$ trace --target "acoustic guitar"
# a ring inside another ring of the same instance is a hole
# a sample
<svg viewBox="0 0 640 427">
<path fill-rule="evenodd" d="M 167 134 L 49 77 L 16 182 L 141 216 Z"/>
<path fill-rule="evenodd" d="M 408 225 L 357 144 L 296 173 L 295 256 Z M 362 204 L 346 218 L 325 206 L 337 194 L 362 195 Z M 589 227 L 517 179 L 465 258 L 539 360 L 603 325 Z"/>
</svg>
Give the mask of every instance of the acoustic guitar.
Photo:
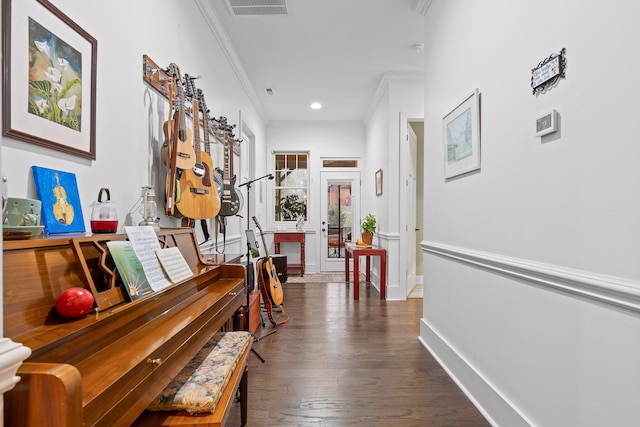
<svg viewBox="0 0 640 427">
<path fill-rule="evenodd" d="M 193 168 L 187 170 L 183 170 L 179 180 L 179 187 L 180 197 L 176 201 L 176 207 L 182 215 L 189 218 L 196 219 L 212 218 L 216 216 L 220 209 L 220 202 L 217 190 L 213 181 L 211 160 L 208 155 L 206 160 L 210 163 L 204 163 L 201 149 L 200 136 L 199 101 L 195 93 L 203 94 L 193 90 L 193 81 L 187 76 L 185 80 L 187 85 L 187 89 L 192 95 L 193 124 L 194 130 L 193 134 L 196 160 Z"/>
<path fill-rule="evenodd" d="M 282 286 L 279 280 L 273 261 L 268 252 L 267 246 L 263 232 L 257 219 L 254 215 L 253 220 L 261 235 L 264 251 L 265 249 L 265 256 L 262 261 L 262 266 L 261 270 L 264 281 L 268 290 L 268 295 L 271 302 L 279 307 L 283 301 L 283 293 Z M 266 300 L 264 304 L 268 304 Z"/>
<path fill-rule="evenodd" d="M 170 103 L 174 103 L 174 97 L 177 97 L 177 101 L 170 107 L 169 111 L 175 110 L 172 119 L 171 115 L 168 120 L 163 124 L 163 128 L 165 139 L 161 151 L 161 157 L 165 165 L 168 164 L 168 159 L 173 156 L 172 147 L 175 147 L 175 159 L 176 167 L 180 169 L 190 169 L 196 164 L 196 154 L 192 142 L 191 130 L 186 127 L 185 95 L 179 68 L 174 64 L 170 64 L 169 69 L 169 73 L 172 79 L 169 85 L 169 99 Z"/>
</svg>

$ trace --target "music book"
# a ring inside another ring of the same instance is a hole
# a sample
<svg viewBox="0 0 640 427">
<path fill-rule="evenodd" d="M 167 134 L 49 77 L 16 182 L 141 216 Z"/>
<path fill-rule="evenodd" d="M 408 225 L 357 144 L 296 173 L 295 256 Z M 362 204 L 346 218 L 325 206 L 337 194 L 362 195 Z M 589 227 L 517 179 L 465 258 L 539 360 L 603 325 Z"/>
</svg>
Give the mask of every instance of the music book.
<svg viewBox="0 0 640 427">
<path fill-rule="evenodd" d="M 36 166 L 31 166 L 37 197 L 42 203 L 42 222 L 45 234 L 85 232 L 85 226 L 75 174 L 67 172 Z"/>
<path fill-rule="evenodd" d="M 186 279 L 194 275 L 190 267 L 178 247 L 169 247 L 171 248 L 160 249 L 156 250 L 156 254 L 165 272 L 173 284 Z"/>
<path fill-rule="evenodd" d="M 143 296 L 154 292 L 146 278 L 143 267 L 134 250 L 130 242 L 126 241 L 107 241 L 106 243 L 122 280 L 126 291 L 132 301 L 137 299 Z"/>
<path fill-rule="evenodd" d="M 125 226 L 124 229 L 132 245 L 134 251 L 141 263 L 147 279 L 152 289 L 156 291 L 163 289 L 171 284 L 166 275 L 156 255 L 155 251 L 161 248 L 155 231 L 152 226 Z"/>
</svg>

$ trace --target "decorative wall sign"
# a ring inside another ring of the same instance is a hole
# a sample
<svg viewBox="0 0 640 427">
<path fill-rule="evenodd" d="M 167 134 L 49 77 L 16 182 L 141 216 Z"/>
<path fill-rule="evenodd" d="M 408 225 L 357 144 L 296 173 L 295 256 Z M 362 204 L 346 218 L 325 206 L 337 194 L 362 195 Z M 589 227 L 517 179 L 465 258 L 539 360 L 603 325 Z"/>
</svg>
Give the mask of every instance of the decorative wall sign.
<svg viewBox="0 0 640 427">
<path fill-rule="evenodd" d="M 54 6 L 46 0 L 2 0 L 3 16 L 3 66 L 5 73 L 3 88 L 3 134 L 21 140 L 94 160 L 95 156 L 95 113 L 97 41 Z"/>
<path fill-rule="evenodd" d="M 445 152 L 445 179 L 480 169 L 480 136 L 479 95 L 477 88 L 473 93 L 466 98 L 448 114 L 443 119 L 444 150 Z"/>
<path fill-rule="evenodd" d="M 565 55 L 566 51 L 564 47 L 558 54 L 553 54 L 539 63 L 536 67 L 532 69 L 531 86 L 534 94 L 544 93 L 548 89 L 556 84 L 560 78 L 565 78 L 566 59 Z"/>
</svg>

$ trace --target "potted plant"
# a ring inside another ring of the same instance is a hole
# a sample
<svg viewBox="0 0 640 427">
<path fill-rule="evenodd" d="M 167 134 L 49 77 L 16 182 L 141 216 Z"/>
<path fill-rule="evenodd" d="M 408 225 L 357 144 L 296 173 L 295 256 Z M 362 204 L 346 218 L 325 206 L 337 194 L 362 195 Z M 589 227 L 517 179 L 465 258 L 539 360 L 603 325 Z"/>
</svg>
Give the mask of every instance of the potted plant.
<svg viewBox="0 0 640 427">
<path fill-rule="evenodd" d="M 372 245 L 373 234 L 376 228 L 376 217 L 372 214 L 367 214 L 361 224 L 361 233 L 362 241 L 368 245 Z"/>
</svg>

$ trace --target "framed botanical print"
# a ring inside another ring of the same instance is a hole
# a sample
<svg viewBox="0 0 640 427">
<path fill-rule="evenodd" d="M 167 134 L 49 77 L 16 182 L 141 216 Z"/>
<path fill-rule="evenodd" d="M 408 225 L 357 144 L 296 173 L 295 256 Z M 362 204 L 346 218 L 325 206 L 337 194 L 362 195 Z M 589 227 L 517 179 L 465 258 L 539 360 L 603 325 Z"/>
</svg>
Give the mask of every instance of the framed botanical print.
<svg viewBox="0 0 640 427">
<path fill-rule="evenodd" d="M 5 72 L 3 84 L 3 135 L 89 159 L 95 160 L 95 115 L 97 41 L 53 5 L 45 0 L 2 0 L 3 32 L 3 68 Z"/>
</svg>

